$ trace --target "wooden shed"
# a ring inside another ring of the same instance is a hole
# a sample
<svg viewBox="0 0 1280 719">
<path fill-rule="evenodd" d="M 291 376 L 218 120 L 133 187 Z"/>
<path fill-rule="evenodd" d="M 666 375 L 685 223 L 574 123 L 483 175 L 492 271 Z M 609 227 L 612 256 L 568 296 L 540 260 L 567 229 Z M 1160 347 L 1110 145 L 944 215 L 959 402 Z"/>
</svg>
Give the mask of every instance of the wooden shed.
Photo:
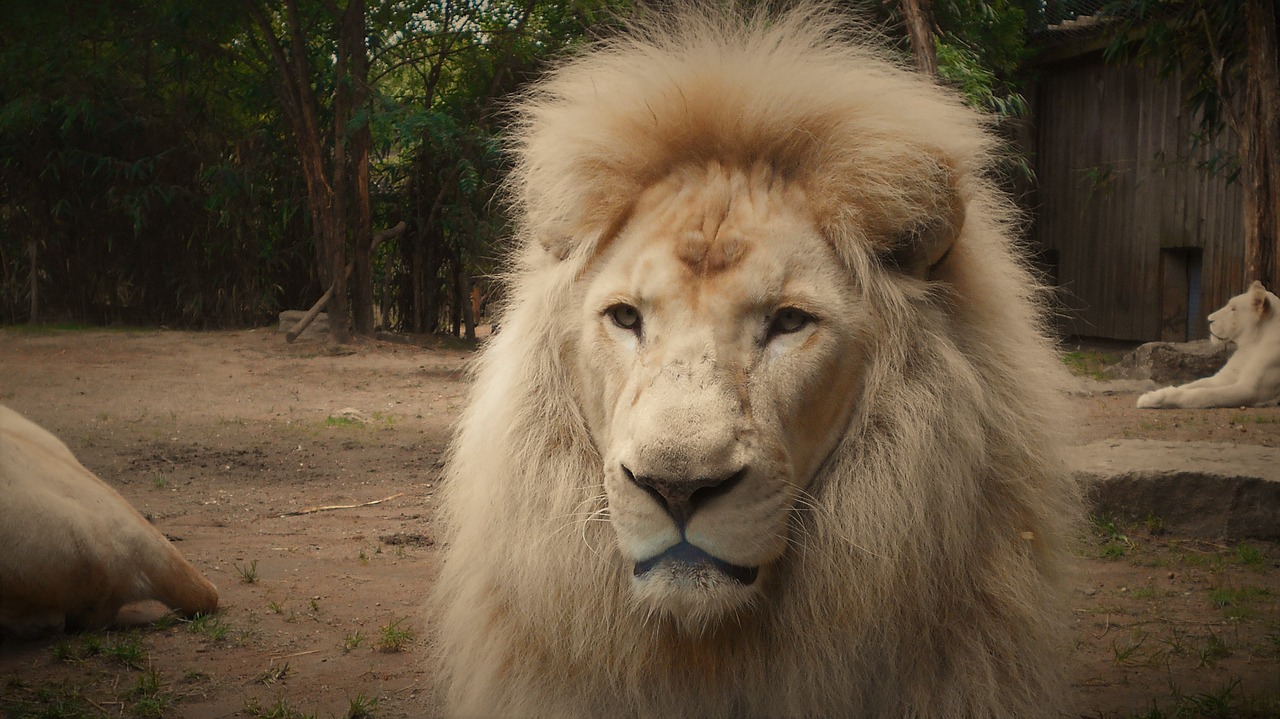
<svg viewBox="0 0 1280 719">
<path fill-rule="evenodd" d="M 1241 189 L 1221 166 L 1234 149 L 1235 139 L 1225 132 L 1212 141 L 1193 141 L 1198 124 L 1185 104 L 1181 77 L 1162 78 L 1152 65 L 1105 63 L 1100 39 L 1075 39 L 1043 51 L 1040 75 L 1032 96 L 1034 119 L 1034 166 L 1038 181 L 1032 236 L 1039 254 L 1058 287 L 1065 311 L 1063 331 L 1069 335 L 1139 341 L 1207 338 L 1207 315 L 1245 287 Z"/>
</svg>

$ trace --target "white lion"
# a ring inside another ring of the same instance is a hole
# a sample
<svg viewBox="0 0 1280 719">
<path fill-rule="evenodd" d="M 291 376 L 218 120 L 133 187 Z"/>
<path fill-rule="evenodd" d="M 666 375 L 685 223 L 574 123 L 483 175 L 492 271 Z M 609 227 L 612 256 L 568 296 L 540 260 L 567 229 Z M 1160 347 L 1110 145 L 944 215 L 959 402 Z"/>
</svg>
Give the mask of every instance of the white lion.
<svg viewBox="0 0 1280 719">
<path fill-rule="evenodd" d="M 844 41 L 850 28 L 825 7 L 809 5 L 775 18 L 697 10 L 649 23 L 567 62 L 534 87 L 519 107 L 513 188 L 522 235 L 501 327 L 477 361 L 475 385 L 452 449 L 442 517 L 449 546 L 433 595 L 440 671 L 449 708 L 460 717 L 1056 717 L 1063 683 L 1064 574 L 1079 494 L 1062 458 L 1063 372 L 1040 323 L 1039 291 L 1011 244 L 1013 209 L 988 180 L 995 144 L 980 117 L 949 92 Z"/>
<path fill-rule="evenodd" d="M 1276 403 L 1280 398 L 1280 299 L 1265 289 L 1262 283 L 1255 281 L 1245 293 L 1233 297 L 1226 305 L 1209 316 L 1211 344 L 1235 343 L 1236 350 L 1217 374 L 1182 385 L 1163 388 L 1145 393 L 1137 401 L 1138 408 L 1197 408 L 1255 406 Z"/>
<path fill-rule="evenodd" d="M 183 558 L 180 553 L 119 494 L 82 465 L 59 439 L 9 408 L 0 406 L 0 541 L 0 634 L 23 636 L 64 628 L 95 628 L 109 624 L 123 605 L 141 600 L 155 599 L 186 615 L 211 612 L 218 607 L 217 589 Z"/>
</svg>

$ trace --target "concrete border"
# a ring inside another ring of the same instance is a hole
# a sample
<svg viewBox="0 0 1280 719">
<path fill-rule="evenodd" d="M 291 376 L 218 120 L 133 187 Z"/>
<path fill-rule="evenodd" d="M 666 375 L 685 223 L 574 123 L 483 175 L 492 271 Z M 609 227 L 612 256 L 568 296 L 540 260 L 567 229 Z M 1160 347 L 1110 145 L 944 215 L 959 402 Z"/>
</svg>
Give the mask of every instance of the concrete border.
<svg viewBox="0 0 1280 719">
<path fill-rule="evenodd" d="M 1152 440 L 1101 440 L 1073 451 L 1072 469 L 1084 482 L 1093 510 L 1119 518 L 1141 521 L 1151 515 L 1160 519 L 1165 529 L 1176 534 L 1210 538 L 1280 540 L 1280 449 L 1259 446 L 1206 442 L 1168 442 Z"/>
</svg>

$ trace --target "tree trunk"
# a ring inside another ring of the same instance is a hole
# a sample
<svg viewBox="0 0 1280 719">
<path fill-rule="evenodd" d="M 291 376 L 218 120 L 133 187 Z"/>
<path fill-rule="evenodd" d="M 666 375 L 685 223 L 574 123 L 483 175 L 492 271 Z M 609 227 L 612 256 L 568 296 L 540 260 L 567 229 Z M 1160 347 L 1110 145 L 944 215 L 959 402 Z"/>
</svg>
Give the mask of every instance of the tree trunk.
<svg viewBox="0 0 1280 719">
<path fill-rule="evenodd" d="M 373 336 L 374 324 L 372 256 L 373 250 L 371 201 L 369 188 L 371 135 L 368 118 L 366 116 L 348 137 L 349 191 L 352 202 L 348 219 L 352 242 L 352 257 L 354 268 L 350 293 L 353 325 L 356 335 Z M 351 115 L 368 106 L 369 98 L 368 76 L 369 64 L 366 42 L 365 0 L 349 0 L 341 26 L 340 42 L 347 57 L 345 82 L 339 87 L 349 95 L 347 127 L 335 128 L 336 133 L 349 131 Z"/>
<path fill-rule="evenodd" d="M 1248 0 L 1245 7 L 1247 28 L 1248 58 L 1246 66 L 1245 106 L 1242 116 L 1241 155 L 1242 171 L 1246 262 L 1248 278 L 1259 280 L 1270 289 L 1277 290 L 1280 279 L 1280 253 L 1277 248 L 1280 232 L 1278 217 L 1280 210 L 1280 62 L 1278 58 L 1277 15 L 1273 0 Z"/>
<path fill-rule="evenodd" d="M 459 302 L 463 310 L 462 320 L 465 328 L 465 338 L 472 341 L 476 339 L 475 327 L 476 321 L 472 299 L 472 285 L 470 277 L 464 268 L 460 274 L 461 284 Z"/>
<path fill-rule="evenodd" d="M 335 293 L 330 305 L 331 338 L 339 343 L 349 341 L 347 322 L 345 235 L 342 209 L 343 165 L 337 161 L 343 149 L 334 146 L 333 183 L 328 180 L 325 159 L 325 139 L 318 124 L 319 104 L 314 91 L 306 51 L 307 43 L 296 0 L 286 0 L 288 50 L 275 32 L 275 26 L 256 0 L 244 0 L 244 5 L 258 26 L 279 72 L 279 93 L 282 106 L 296 144 L 308 198 L 308 206 L 315 238 L 317 267 L 322 286 L 332 286 Z M 335 116 L 343 114 L 335 99 Z"/>
<path fill-rule="evenodd" d="M 451 265 L 453 293 L 453 300 L 450 304 L 450 324 L 449 331 L 456 337 L 462 337 L 462 313 L 461 309 L 462 305 L 469 304 L 469 298 L 463 296 L 462 285 L 463 268 L 460 256 L 455 258 Z"/>
<path fill-rule="evenodd" d="M 30 309 L 29 324 L 35 325 L 39 323 L 38 284 L 38 241 L 35 239 L 30 239 L 28 245 L 30 264 Z"/>
<path fill-rule="evenodd" d="M 934 43 L 933 18 L 930 0 L 899 0 L 909 40 L 918 70 L 936 78 L 937 72 L 936 50 Z"/>
<path fill-rule="evenodd" d="M 426 296 L 424 269 L 424 258 L 425 230 L 419 230 L 416 234 L 416 240 L 414 244 L 411 267 L 412 285 L 413 296 L 412 300 L 412 331 L 416 334 L 422 334 L 424 330 L 424 319 Z"/>
</svg>

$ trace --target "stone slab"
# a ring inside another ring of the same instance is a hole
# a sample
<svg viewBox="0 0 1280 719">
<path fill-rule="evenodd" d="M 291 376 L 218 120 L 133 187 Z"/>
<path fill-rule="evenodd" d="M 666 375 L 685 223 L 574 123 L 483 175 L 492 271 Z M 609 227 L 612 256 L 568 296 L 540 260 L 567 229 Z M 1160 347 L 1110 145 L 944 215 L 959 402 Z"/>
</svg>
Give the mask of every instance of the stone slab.
<svg viewBox="0 0 1280 719">
<path fill-rule="evenodd" d="M 1280 448 L 1209 442 L 1170 442 L 1151 440 L 1101 440 L 1073 451 L 1072 468 L 1085 483 L 1094 512 L 1131 520 L 1143 520 L 1150 516 L 1159 518 L 1166 530 L 1179 534 L 1211 538 L 1280 540 Z"/>
</svg>

